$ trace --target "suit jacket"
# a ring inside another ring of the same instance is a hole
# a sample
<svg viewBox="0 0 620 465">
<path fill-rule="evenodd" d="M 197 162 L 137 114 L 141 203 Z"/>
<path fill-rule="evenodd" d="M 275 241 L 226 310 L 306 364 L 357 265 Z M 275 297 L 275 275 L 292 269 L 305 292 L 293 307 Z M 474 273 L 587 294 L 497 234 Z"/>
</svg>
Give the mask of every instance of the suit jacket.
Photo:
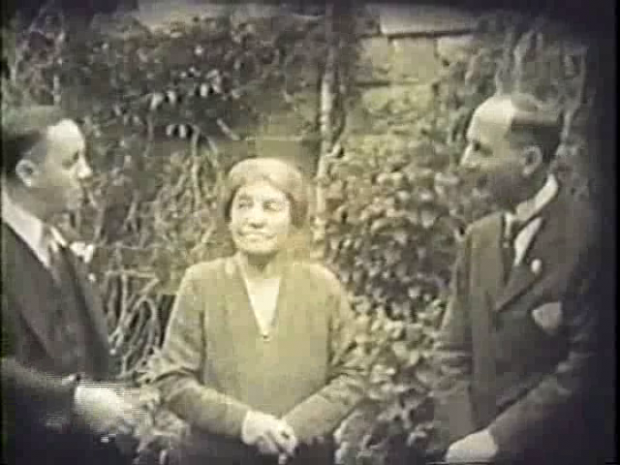
<svg viewBox="0 0 620 465">
<path fill-rule="evenodd" d="M 58 296 L 59 290 L 49 272 L 25 243 L 10 227 L 2 223 L 2 354 L 1 376 L 7 440 L 6 459 L 9 463 L 59 463 L 69 458 L 67 452 L 95 442 L 89 433 L 76 428 L 72 421 L 73 397 L 76 383 L 68 380 L 61 364 L 63 347 L 53 337 L 54 305 L 62 305 Z M 111 367 L 106 324 L 101 300 L 89 279 L 84 264 L 67 250 L 67 266 L 75 279 L 75 283 L 63 283 L 76 294 L 73 299 L 83 320 L 87 344 L 88 372 L 84 374 L 95 381 L 109 378 Z M 80 454 L 82 460 L 86 452 L 82 450 Z"/>
<path fill-rule="evenodd" d="M 488 216 L 471 225 L 461 246 L 454 271 L 452 297 L 436 343 L 435 354 L 439 377 L 434 394 L 436 401 L 436 414 L 448 444 L 475 431 L 488 428 L 498 445 L 500 459 L 522 459 L 549 447 L 549 441 L 541 445 L 540 440 L 560 431 L 570 418 L 578 415 L 593 378 L 597 309 L 589 307 L 587 298 L 594 271 L 595 246 L 598 231 L 592 211 L 561 188 L 557 197 L 540 212 L 542 224 L 520 266 L 513 268 L 504 263 L 500 244 L 503 232 L 503 216 L 499 213 Z M 536 321 L 535 312 L 560 309 L 560 323 L 555 332 Z"/>
</svg>

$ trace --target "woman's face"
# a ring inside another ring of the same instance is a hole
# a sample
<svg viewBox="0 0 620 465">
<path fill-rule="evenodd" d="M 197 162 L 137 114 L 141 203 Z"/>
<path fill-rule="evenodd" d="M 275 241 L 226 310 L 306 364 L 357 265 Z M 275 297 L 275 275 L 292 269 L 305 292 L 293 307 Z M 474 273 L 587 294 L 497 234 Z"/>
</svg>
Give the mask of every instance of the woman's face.
<svg viewBox="0 0 620 465">
<path fill-rule="evenodd" d="M 229 228 L 237 250 L 249 256 L 263 256 L 274 255 L 284 248 L 288 238 L 291 225 L 291 208 L 290 201 L 284 193 L 265 181 L 258 181 L 241 187 L 237 192 L 231 206 Z"/>
</svg>

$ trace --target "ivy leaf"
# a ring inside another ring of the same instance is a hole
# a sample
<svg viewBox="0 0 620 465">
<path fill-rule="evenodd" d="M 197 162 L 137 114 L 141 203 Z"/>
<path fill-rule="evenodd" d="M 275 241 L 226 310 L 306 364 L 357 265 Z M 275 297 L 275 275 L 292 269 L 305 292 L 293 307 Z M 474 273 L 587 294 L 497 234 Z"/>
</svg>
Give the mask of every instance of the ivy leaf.
<svg viewBox="0 0 620 465">
<path fill-rule="evenodd" d="M 401 246 L 406 246 L 408 242 L 408 234 L 406 230 L 402 228 L 397 229 L 391 233 L 391 235 L 395 242 Z"/>
<path fill-rule="evenodd" d="M 406 342 L 402 341 L 397 342 L 393 343 L 391 347 L 394 354 L 398 359 L 402 363 L 409 360 L 409 350 Z"/>
<path fill-rule="evenodd" d="M 373 235 L 377 234 L 380 231 L 384 229 L 388 226 L 389 226 L 390 222 L 388 219 L 384 218 L 380 218 L 372 222 L 370 229 L 370 233 Z"/>
<path fill-rule="evenodd" d="M 407 360 L 406 367 L 408 369 L 413 368 L 419 363 L 421 359 L 421 355 L 420 351 L 416 350 L 410 350 L 409 352 L 409 356 Z"/>
<path fill-rule="evenodd" d="M 433 227 L 437 220 L 439 216 L 437 212 L 430 209 L 423 209 L 420 213 L 420 218 L 422 227 L 426 229 Z"/>
</svg>

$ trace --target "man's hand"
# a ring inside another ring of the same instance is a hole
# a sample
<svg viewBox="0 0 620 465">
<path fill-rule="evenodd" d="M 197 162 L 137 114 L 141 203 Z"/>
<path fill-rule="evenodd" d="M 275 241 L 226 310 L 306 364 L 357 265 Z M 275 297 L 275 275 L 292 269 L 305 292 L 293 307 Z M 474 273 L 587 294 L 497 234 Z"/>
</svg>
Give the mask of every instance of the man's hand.
<svg viewBox="0 0 620 465">
<path fill-rule="evenodd" d="M 480 462 L 491 461 L 497 456 L 498 448 L 494 440 L 489 431 L 485 429 L 471 434 L 451 444 L 445 456 L 445 461 L 450 463 L 467 462 Z"/>
<path fill-rule="evenodd" d="M 256 446 L 263 455 L 276 455 L 280 457 L 280 461 L 283 461 L 285 456 L 293 456 L 298 445 L 298 441 L 292 428 L 285 422 L 273 416 L 264 413 L 251 411 L 245 417 L 242 430 L 242 439 L 245 444 Z"/>
<path fill-rule="evenodd" d="M 137 413 L 132 405 L 120 397 L 116 392 L 109 388 L 92 385 L 80 385 L 76 388 L 74 400 L 74 409 L 76 414 L 84 424 L 96 433 L 105 436 L 128 435 L 132 433 L 135 427 Z"/>
</svg>

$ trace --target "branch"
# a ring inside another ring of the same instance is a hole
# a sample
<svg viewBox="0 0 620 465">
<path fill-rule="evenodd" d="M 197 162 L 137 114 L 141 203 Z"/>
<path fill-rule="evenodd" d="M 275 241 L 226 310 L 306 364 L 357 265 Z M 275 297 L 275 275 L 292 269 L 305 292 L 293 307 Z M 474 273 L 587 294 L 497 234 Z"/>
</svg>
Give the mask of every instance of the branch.
<svg viewBox="0 0 620 465">
<path fill-rule="evenodd" d="M 316 176 L 317 182 L 315 195 L 316 201 L 316 208 L 312 234 L 315 248 L 324 242 L 326 221 L 326 196 L 324 183 L 328 170 L 328 162 L 326 158 L 332 149 L 333 139 L 332 114 L 334 110 L 336 73 L 336 47 L 334 41 L 334 5 L 330 3 L 326 6 L 325 27 L 326 41 L 328 45 L 328 54 L 326 59 L 324 72 L 320 90 L 320 124 L 321 146 Z"/>
<path fill-rule="evenodd" d="M 523 91 L 523 87 L 525 84 L 525 70 L 526 62 L 529 63 L 531 61 L 526 59 L 535 46 L 535 38 L 537 34 L 539 34 L 547 19 L 540 15 L 534 22 L 531 28 L 520 37 L 513 51 L 513 64 L 514 62 L 512 82 L 514 90 L 518 92 Z M 537 60 L 530 60 L 535 64 Z"/>
<path fill-rule="evenodd" d="M 14 56 L 15 60 L 10 70 L 10 80 L 14 82 L 18 81 L 18 70 L 30 44 L 30 38 L 35 31 L 39 31 L 38 27 L 38 23 L 47 13 L 51 9 L 55 2 L 55 0 L 48 0 L 40 9 L 26 31 L 25 35 L 26 37 L 24 41 L 17 48 Z"/>
</svg>

